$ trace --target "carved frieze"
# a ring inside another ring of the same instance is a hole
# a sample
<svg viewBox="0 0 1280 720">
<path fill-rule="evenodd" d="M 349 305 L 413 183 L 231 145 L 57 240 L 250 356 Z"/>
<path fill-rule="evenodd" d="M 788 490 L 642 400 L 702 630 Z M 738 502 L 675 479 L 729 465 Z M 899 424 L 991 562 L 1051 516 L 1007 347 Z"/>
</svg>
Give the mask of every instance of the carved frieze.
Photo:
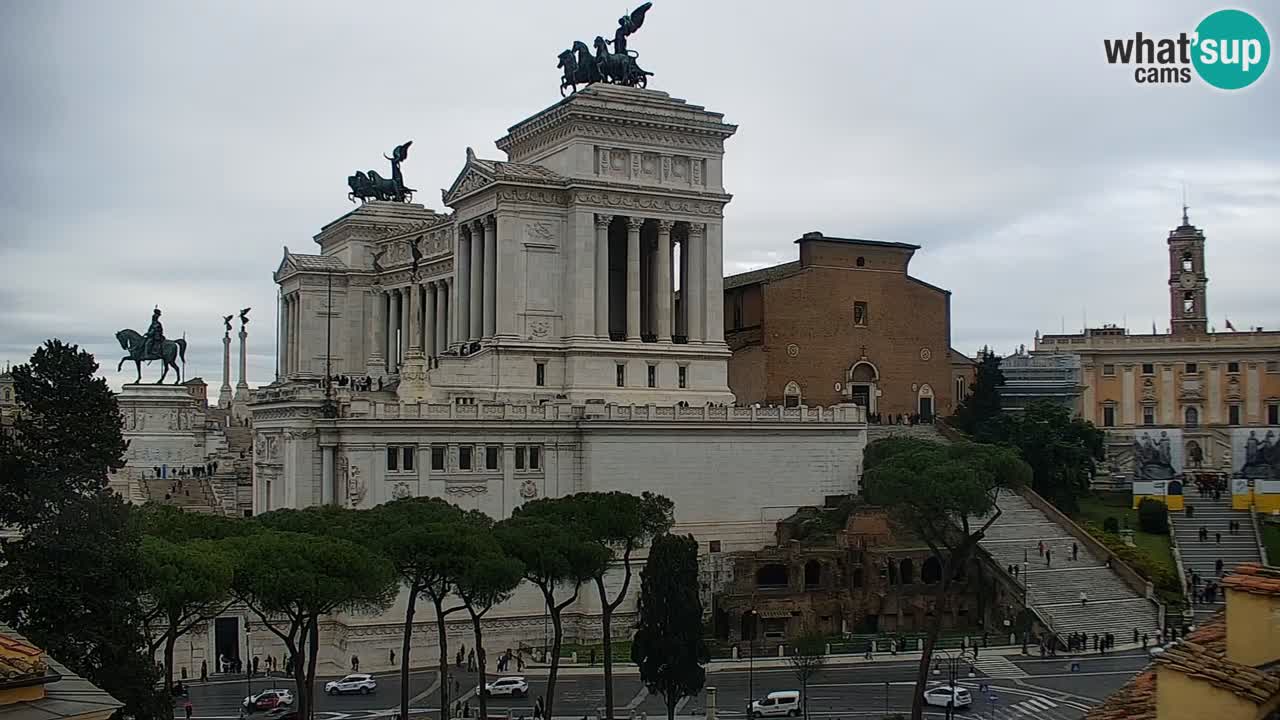
<svg viewBox="0 0 1280 720">
<path fill-rule="evenodd" d="M 516 187 L 499 188 L 497 195 L 499 201 L 514 202 L 543 205 L 566 206 L 568 202 L 568 194 L 562 191 L 547 189 L 532 189 Z"/>
<path fill-rule="evenodd" d="M 573 193 L 573 204 L 633 210 L 649 211 L 657 213 L 674 213 L 717 218 L 722 216 L 722 204 L 684 198 L 656 197 L 617 192 L 590 190 L 580 190 Z"/>
<path fill-rule="evenodd" d="M 489 490 L 486 484 L 449 484 L 446 488 L 446 493 L 452 495 L 457 495 L 470 496 L 486 494 Z"/>
</svg>

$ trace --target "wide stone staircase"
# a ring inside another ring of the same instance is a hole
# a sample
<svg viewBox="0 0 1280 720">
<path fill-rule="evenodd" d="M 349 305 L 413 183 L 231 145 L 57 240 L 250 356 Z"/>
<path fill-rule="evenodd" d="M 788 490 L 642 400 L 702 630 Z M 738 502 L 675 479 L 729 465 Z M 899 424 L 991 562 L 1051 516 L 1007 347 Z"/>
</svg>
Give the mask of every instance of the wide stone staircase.
<svg viewBox="0 0 1280 720">
<path fill-rule="evenodd" d="M 1075 632 L 1094 633 L 1112 632 L 1119 642 L 1131 642 L 1134 629 L 1153 637 L 1159 627 L 1159 606 L 1133 589 L 1079 542 L 1077 560 L 1071 560 L 1074 538 L 1067 530 L 1016 493 L 1003 492 L 997 501 L 1002 513 L 980 543 L 1001 567 L 1017 564 L 1019 568 L 1018 580 L 1027 588 L 1027 602 L 1060 634 Z M 884 437 L 904 436 L 941 442 L 950 442 L 934 424 L 914 425 L 868 425 L 868 442 Z M 1038 553 L 1041 540 L 1050 552 L 1050 565 L 1046 567 L 1045 559 Z M 1081 606 L 1080 591 L 1086 592 L 1087 603 Z"/>
<path fill-rule="evenodd" d="M 211 514 L 219 514 L 208 479 L 202 478 L 186 477 L 181 480 L 173 479 L 148 479 L 144 481 L 148 500 L 159 503 L 172 505 L 187 511 Z"/>
<path fill-rule="evenodd" d="M 1208 581 L 1216 579 L 1216 561 L 1222 559 L 1225 573 L 1229 574 L 1237 565 L 1248 562 L 1261 563 L 1261 553 L 1256 541 L 1248 510 L 1232 510 L 1230 495 L 1225 493 L 1219 501 L 1211 497 L 1200 498 L 1192 487 L 1188 486 L 1189 493 L 1184 496 L 1185 507 L 1195 509 L 1188 517 L 1187 512 L 1171 512 L 1169 516 L 1178 547 L 1183 572 L 1188 569 L 1200 576 L 1202 589 Z M 1224 606 L 1223 593 L 1219 592 L 1213 605 L 1197 603 L 1193 608 L 1196 624 Z M 1241 529 L 1233 536 L 1229 531 L 1230 521 L 1239 521 Z M 1198 536 L 1201 528 L 1208 530 L 1208 540 L 1202 542 Z M 1217 540 L 1217 533 L 1221 533 L 1221 541 Z"/>
<path fill-rule="evenodd" d="M 1075 632 L 1094 633 L 1112 632 L 1122 642 L 1131 641 L 1134 630 L 1154 636 L 1159 626 L 1157 605 L 1137 592 L 1123 581 L 1065 529 L 1016 493 L 1002 493 L 997 502 L 1003 513 L 985 535 L 982 545 L 1002 566 L 1017 564 L 1020 568 L 1019 579 L 1027 587 L 1027 602 L 1060 634 Z M 1050 554 L 1049 564 L 1039 552 L 1041 541 Z M 1072 560 L 1073 542 L 1078 548 L 1078 559 Z M 1086 592 L 1087 603 L 1081 604 L 1080 591 Z"/>
</svg>

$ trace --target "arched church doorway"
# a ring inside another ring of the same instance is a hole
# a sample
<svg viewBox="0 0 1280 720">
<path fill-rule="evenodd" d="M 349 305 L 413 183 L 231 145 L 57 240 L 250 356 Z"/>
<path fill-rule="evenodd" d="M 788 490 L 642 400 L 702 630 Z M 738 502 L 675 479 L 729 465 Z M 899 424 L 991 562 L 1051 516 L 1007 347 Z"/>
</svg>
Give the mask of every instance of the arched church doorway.
<svg viewBox="0 0 1280 720">
<path fill-rule="evenodd" d="M 932 419 L 935 410 L 934 399 L 934 394 L 930 385 L 926 383 L 921 386 L 918 392 L 918 407 L 917 412 L 922 420 L 928 421 Z"/>
<path fill-rule="evenodd" d="M 868 413 L 876 413 L 877 393 L 879 374 L 875 365 L 864 359 L 852 365 L 847 376 L 847 383 L 850 401 L 865 408 Z"/>
</svg>

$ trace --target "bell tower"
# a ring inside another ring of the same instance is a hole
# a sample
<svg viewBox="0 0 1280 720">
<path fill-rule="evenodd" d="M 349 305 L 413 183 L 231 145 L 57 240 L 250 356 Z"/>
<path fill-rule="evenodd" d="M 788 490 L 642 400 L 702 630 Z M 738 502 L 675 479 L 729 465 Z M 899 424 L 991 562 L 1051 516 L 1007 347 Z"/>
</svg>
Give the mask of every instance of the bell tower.
<svg viewBox="0 0 1280 720">
<path fill-rule="evenodd" d="M 1168 239 L 1170 273 L 1169 278 L 1171 309 L 1171 333 L 1176 336 L 1202 335 L 1207 332 L 1207 277 L 1205 273 L 1204 256 L 1205 237 L 1201 230 L 1190 224 L 1187 213 L 1187 206 L 1183 205 L 1182 225 L 1170 232 Z"/>
</svg>

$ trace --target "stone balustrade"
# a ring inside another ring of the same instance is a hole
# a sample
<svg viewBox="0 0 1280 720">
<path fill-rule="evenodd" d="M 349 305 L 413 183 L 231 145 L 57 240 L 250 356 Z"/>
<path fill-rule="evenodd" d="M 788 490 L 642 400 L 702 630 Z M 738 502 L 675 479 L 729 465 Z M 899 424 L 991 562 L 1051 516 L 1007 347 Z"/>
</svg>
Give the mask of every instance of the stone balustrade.
<svg viewBox="0 0 1280 720">
<path fill-rule="evenodd" d="M 840 405 L 828 407 L 789 407 L 720 406 L 712 405 L 696 407 L 590 403 L 580 406 L 562 402 L 537 405 L 398 403 L 356 397 L 343 404 L 342 418 L 499 421 L 604 422 L 761 422 L 866 424 L 865 408 L 854 405 Z"/>
</svg>

